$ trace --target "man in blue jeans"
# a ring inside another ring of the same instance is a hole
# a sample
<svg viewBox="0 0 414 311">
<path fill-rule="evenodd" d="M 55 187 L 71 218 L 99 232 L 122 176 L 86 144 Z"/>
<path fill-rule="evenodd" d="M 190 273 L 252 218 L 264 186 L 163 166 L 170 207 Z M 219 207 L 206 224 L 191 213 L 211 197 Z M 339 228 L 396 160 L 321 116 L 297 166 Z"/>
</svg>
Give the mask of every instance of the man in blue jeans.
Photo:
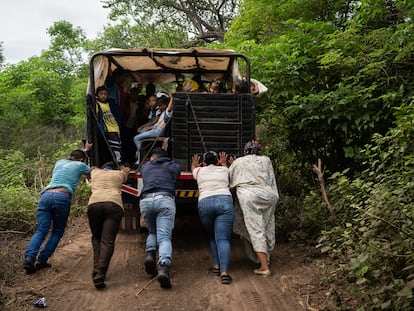
<svg viewBox="0 0 414 311">
<path fill-rule="evenodd" d="M 170 159 L 167 155 L 165 151 L 160 148 L 154 148 L 151 153 L 150 160 L 142 166 L 141 173 L 143 180 L 143 187 L 140 202 L 140 211 L 143 216 L 149 232 L 146 242 L 146 249 L 145 270 L 147 274 L 153 276 L 157 275 L 157 279 L 160 284 L 161 288 L 170 288 L 171 286 L 169 271 L 172 259 L 172 231 L 174 227 L 176 209 L 175 202 L 175 182 L 180 173 L 180 169 L 179 165 Z M 157 272 L 156 257 L 157 247 L 159 252 L 158 267 Z"/>
<path fill-rule="evenodd" d="M 64 233 L 71 206 L 71 198 L 76 188 L 81 175 L 90 173 L 90 167 L 82 161 L 86 158 L 85 150 L 87 151 L 92 147 L 92 143 L 86 142 L 84 150 L 73 150 L 68 159 L 62 159 L 57 161 L 54 168 L 51 182 L 42 191 L 38 205 L 37 212 L 37 228 L 24 254 L 24 260 L 23 267 L 27 274 L 31 274 L 41 269 L 51 267 L 51 265 L 47 262 L 49 258 L 54 252 L 60 240 Z M 52 233 L 51 234 L 43 249 L 39 252 L 40 248 L 48 233 L 52 223 Z"/>
</svg>

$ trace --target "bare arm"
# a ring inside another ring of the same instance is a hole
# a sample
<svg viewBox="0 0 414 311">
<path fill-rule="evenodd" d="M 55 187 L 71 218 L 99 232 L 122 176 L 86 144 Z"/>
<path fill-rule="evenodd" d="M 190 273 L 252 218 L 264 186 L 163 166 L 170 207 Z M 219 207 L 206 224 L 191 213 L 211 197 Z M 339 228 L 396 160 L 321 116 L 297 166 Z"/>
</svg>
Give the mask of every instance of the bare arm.
<svg viewBox="0 0 414 311">
<path fill-rule="evenodd" d="M 166 110 L 168 114 L 172 111 L 173 101 L 173 93 L 174 95 L 176 91 L 174 90 L 171 91 L 170 100 Z"/>
<path fill-rule="evenodd" d="M 93 144 L 94 143 L 91 143 L 88 141 L 85 142 L 85 147 L 86 151 L 88 151 L 92 148 Z"/>
<path fill-rule="evenodd" d="M 124 176 L 124 180 L 125 182 L 128 178 L 130 170 L 130 167 L 124 167 L 120 170 L 123 172 Z"/>
</svg>

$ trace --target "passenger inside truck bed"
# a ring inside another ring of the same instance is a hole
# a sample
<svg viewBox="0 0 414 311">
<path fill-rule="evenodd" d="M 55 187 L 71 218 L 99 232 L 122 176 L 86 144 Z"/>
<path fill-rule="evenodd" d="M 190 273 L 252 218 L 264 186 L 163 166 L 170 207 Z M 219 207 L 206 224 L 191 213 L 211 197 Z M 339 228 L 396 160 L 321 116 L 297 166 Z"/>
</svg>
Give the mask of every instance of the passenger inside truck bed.
<svg viewBox="0 0 414 311">
<path fill-rule="evenodd" d="M 142 141 L 147 138 L 156 138 L 164 135 L 164 131 L 172 115 L 172 109 L 173 97 L 167 94 L 159 91 L 156 95 L 156 100 L 157 104 L 162 112 L 157 122 L 147 131 L 139 134 L 134 137 L 134 142 L 137 148 L 135 165 L 139 165 L 141 158 L 141 154 L 140 156 L 141 151 Z"/>
<path fill-rule="evenodd" d="M 248 85 L 246 80 L 244 79 L 238 79 L 233 85 L 231 91 L 232 93 L 237 94 L 248 93 Z"/>
<path fill-rule="evenodd" d="M 224 93 L 224 90 L 222 82 L 219 80 L 213 79 L 210 84 L 209 88 L 209 92 L 212 93 Z"/>
<path fill-rule="evenodd" d="M 139 95 L 140 89 L 137 87 L 131 87 L 129 94 L 129 99 L 127 102 L 125 109 L 125 114 L 126 118 L 121 129 L 122 152 L 122 156 L 124 161 L 130 163 L 134 163 L 135 159 L 136 150 L 133 141 L 134 136 L 136 135 L 138 126 L 139 126 L 146 122 L 147 118 L 148 112 L 145 106 L 146 102 L 144 95 Z"/>
<path fill-rule="evenodd" d="M 136 132 L 141 133 L 143 133 L 151 129 L 154 124 L 158 121 L 159 117 L 162 112 L 158 106 L 157 104 L 157 100 L 156 95 L 151 95 L 148 99 L 148 109 L 147 122 L 146 122 L 138 127 Z"/>
</svg>

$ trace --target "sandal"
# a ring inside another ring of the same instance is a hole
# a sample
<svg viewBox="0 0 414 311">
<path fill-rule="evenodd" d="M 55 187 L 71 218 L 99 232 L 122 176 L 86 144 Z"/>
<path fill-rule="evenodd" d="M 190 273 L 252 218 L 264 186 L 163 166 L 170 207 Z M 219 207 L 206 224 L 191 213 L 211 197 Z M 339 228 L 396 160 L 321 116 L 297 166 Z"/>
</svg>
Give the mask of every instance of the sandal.
<svg viewBox="0 0 414 311">
<path fill-rule="evenodd" d="M 220 272 L 219 268 L 211 267 L 209 267 L 208 270 L 209 272 L 217 276 L 221 275 L 220 274 Z"/>
<path fill-rule="evenodd" d="M 224 284 L 231 284 L 232 280 L 231 276 L 229 275 L 222 275 L 220 276 L 221 280 L 221 283 Z"/>
</svg>

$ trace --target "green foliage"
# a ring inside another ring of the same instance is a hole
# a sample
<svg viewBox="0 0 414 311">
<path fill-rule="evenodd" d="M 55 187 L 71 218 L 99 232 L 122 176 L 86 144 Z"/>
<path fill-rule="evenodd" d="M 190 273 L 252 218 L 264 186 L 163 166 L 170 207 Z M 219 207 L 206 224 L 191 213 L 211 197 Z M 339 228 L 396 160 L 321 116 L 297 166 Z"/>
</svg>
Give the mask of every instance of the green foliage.
<svg viewBox="0 0 414 311">
<path fill-rule="evenodd" d="M 40 193 L 43 188 L 49 183 L 52 173 L 54 162 L 59 159 L 67 157 L 71 150 L 78 148 L 77 144 L 66 144 L 61 145 L 49 158 L 39 153 L 36 157 L 31 159 L 27 158 L 21 151 L 0 149 L 0 191 L 2 195 L 0 197 L 0 230 L 14 230 L 26 232 L 32 231 L 35 227 L 36 223 L 35 213 Z M 72 214 L 77 215 L 84 214 L 90 192 L 89 185 L 80 186 L 73 197 L 73 207 Z"/>
<path fill-rule="evenodd" d="M 3 52 L 4 48 L 3 47 L 3 43 L 4 42 L 0 41 L 0 71 L 3 67 L 3 65 L 5 60 Z"/>
<path fill-rule="evenodd" d="M 365 302 L 361 309 L 410 310 L 413 303 L 413 202 L 413 103 L 413 29 L 414 5 L 409 1 L 362 1 L 246 0 L 237 18 L 226 35 L 226 44 L 250 57 L 253 77 L 264 83 L 270 89 L 258 105 L 259 137 L 266 146 L 265 152 L 273 159 L 282 196 L 277 211 L 277 230 L 285 239 L 314 241 L 322 233 L 319 242 L 320 248 L 338 260 L 337 269 L 332 272 L 332 280 L 344 277 Z M 330 216 L 320 194 L 320 188 L 312 175 L 311 167 L 319 158 L 325 166 L 325 175 L 330 176 L 327 193 L 336 214 L 336 220 Z"/>
<path fill-rule="evenodd" d="M 56 126 L 63 128 L 69 125 L 70 116 L 74 113 L 69 101 L 68 100 L 71 94 L 72 81 L 71 76 L 61 74 L 57 68 L 52 66 L 47 59 L 34 57 L 31 60 L 7 67 L 0 75 L 0 123 L 7 124 L 11 121 L 17 126 L 25 128 L 29 128 L 35 124 L 40 124 Z"/>
<path fill-rule="evenodd" d="M 234 17 L 238 6 L 238 1 L 226 0 L 222 1 L 212 0 L 201 0 L 197 1 L 189 0 L 184 0 L 179 2 L 172 0 L 153 1 L 149 0 L 140 0 L 136 1 L 128 0 L 124 1 L 114 0 L 104 0 L 105 7 L 111 9 L 110 18 L 113 20 L 122 20 L 122 24 L 134 24 L 128 29 L 135 28 L 139 30 L 132 32 L 140 38 L 139 42 L 141 46 L 150 41 L 150 43 L 157 43 L 156 37 L 173 45 L 167 45 L 167 47 L 184 47 L 176 43 L 182 43 L 187 46 L 205 45 L 207 43 L 223 41 L 224 34 Z M 174 35 L 175 31 L 184 35 L 181 39 Z M 151 47 L 163 47 L 157 44 Z M 121 28 L 117 29 L 122 32 Z M 130 31 L 127 35 L 131 35 Z"/>
<path fill-rule="evenodd" d="M 57 21 L 50 27 L 49 27 L 47 32 L 51 39 L 51 44 L 49 49 L 46 53 L 50 59 L 60 62 L 64 59 L 67 64 L 66 69 L 70 71 L 77 68 L 85 61 L 83 53 L 84 53 L 85 45 L 87 41 L 85 33 L 80 27 L 75 27 L 70 23 L 66 21 Z"/>
<path fill-rule="evenodd" d="M 167 26 L 163 24 L 152 24 L 145 22 L 132 24 L 130 20 L 126 19 L 122 19 L 115 25 L 107 26 L 103 34 L 89 45 L 89 49 L 93 51 L 103 50 L 114 47 L 127 49 L 128 48 L 142 47 L 144 46 L 162 48 L 172 48 L 183 47 L 188 41 L 188 33 L 182 29 L 169 25 Z"/>
<path fill-rule="evenodd" d="M 410 310 L 413 303 L 414 250 L 414 204 L 412 199 L 414 195 L 414 158 L 413 153 L 414 129 L 413 125 L 414 111 L 414 101 L 409 105 L 395 111 L 396 119 L 396 127 L 390 130 L 385 136 L 375 135 L 371 145 L 367 145 L 363 151 L 367 158 L 367 169 L 362 172 L 360 177 L 351 179 L 342 174 L 334 174 L 329 189 L 330 196 L 338 215 L 339 223 L 331 228 L 323 232 L 319 241 L 322 251 L 328 252 L 346 265 L 347 277 L 349 281 L 356 282 L 359 293 L 366 293 L 365 299 L 367 305 L 372 309 Z"/>
<path fill-rule="evenodd" d="M 413 103 L 414 1 L 365 0 L 361 1 L 318 0 L 246 0 L 241 2 L 240 15 L 232 22 L 240 2 L 224 1 L 221 10 L 214 11 L 218 6 L 216 1 L 183 1 L 172 10 L 177 1 L 104 1 L 116 24 L 107 26 L 104 33 L 94 41 L 87 41 L 82 30 L 64 21 L 57 22 L 47 30 L 51 38 L 51 47 L 40 55 L 15 65 L 7 65 L 0 74 L 0 225 L 2 229 L 29 231 L 35 227 L 35 211 L 40 189 L 48 182 L 55 160 L 66 156 L 77 144 L 62 142 L 78 140 L 84 130 L 85 93 L 88 70 L 83 55 L 112 47 L 129 48 L 139 46 L 162 47 L 181 47 L 192 43 L 199 45 L 214 41 L 221 42 L 226 31 L 226 42 L 214 46 L 233 49 L 250 56 L 252 75 L 270 88 L 258 104 L 258 124 L 257 135 L 265 146 L 264 152 L 273 159 L 281 197 L 276 216 L 278 237 L 284 240 L 319 241 L 319 247 L 338 261 L 337 269 L 330 274 L 330 280 L 345 277 L 364 300 L 361 310 L 379 309 L 410 310 L 413 300 L 414 276 L 413 233 L 414 161 L 414 107 Z M 320 195 L 320 186 L 312 174 L 312 164 L 322 158 L 328 180 L 327 193 L 336 214 L 336 220 L 331 217 Z M 82 182 L 73 198 L 72 215 L 83 215 L 90 189 Z M 0 44 L 0 67 L 2 61 Z"/>
<path fill-rule="evenodd" d="M 361 156 L 359 152 L 370 140 L 374 133 L 384 134 L 393 124 L 392 108 L 405 104 L 412 93 L 411 79 L 413 66 L 409 66 L 413 47 L 408 34 L 408 39 L 403 36 L 412 30 L 411 12 L 405 2 L 397 1 L 395 5 L 384 5 L 383 1 L 362 3 L 350 1 L 345 7 L 341 1 L 278 1 L 278 6 L 272 1 L 263 0 L 259 1 L 245 1 L 240 17 L 236 19 L 226 37 L 229 43 L 237 50 L 249 54 L 252 65 L 252 75 L 270 88 L 261 108 L 264 115 L 276 111 L 286 119 L 289 148 L 307 169 L 320 157 L 331 171 L 340 171 L 350 167 L 352 173 L 361 169 Z M 304 12 L 310 6 L 317 9 Z M 393 20 L 389 18 L 394 15 L 399 16 Z M 404 57 L 408 58 L 408 63 L 403 62 Z"/>
<path fill-rule="evenodd" d="M 17 151 L 0 149 L 0 167 L 2 168 L 0 171 L 0 191 L 2 195 L 0 197 L 0 226 L 1 230 L 7 229 L 25 231 L 29 230 L 33 224 L 33 217 L 32 213 L 36 205 L 35 198 L 35 193 L 36 189 L 29 186 L 34 182 L 26 180 L 28 176 L 33 177 L 30 173 L 26 171 L 27 166 L 25 157 L 21 152 Z M 37 176 L 33 179 L 37 181 Z M 19 201 L 15 199 L 19 197 Z"/>
</svg>

